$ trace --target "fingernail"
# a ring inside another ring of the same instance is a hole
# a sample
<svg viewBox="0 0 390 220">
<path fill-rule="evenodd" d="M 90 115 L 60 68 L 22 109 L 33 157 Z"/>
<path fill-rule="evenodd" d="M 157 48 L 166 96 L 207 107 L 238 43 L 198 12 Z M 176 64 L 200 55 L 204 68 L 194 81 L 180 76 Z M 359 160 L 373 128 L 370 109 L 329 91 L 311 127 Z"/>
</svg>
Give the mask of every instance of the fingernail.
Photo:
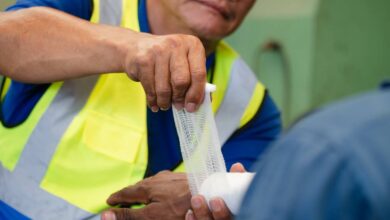
<svg viewBox="0 0 390 220">
<path fill-rule="evenodd" d="M 160 108 L 160 110 L 165 111 L 169 110 L 169 106 L 168 108 Z"/>
<path fill-rule="evenodd" d="M 191 200 L 191 203 L 193 208 L 198 209 L 201 207 L 201 200 L 200 199 L 195 197 L 196 198 L 192 198 Z"/>
<path fill-rule="evenodd" d="M 116 220 L 116 217 L 114 213 L 109 211 L 105 212 L 103 212 L 102 215 L 102 220 Z"/>
<path fill-rule="evenodd" d="M 158 113 L 159 109 L 157 106 L 152 106 L 151 108 L 152 112 L 156 113 L 157 111 Z"/>
<path fill-rule="evenodd" d="M 192 210 L 188 210 L 186 214 L 185 220 L 195 220 L 194 214 L 193 214 Z"/>
<path fill-rule="evenodd" d="M 196 110 L 196 104 L 194 103 L 187 103 L 186 106 L 186 110 L 189 112 L 195 112 Z"/>
<path fill-rule="evenodd" d="M 184 104 L 182 103 L 174 103 L 174 108 L 175 106 L 176 110 L 180 111 L 181 110 L 184 108 Z"/>
<path fill-rule="evenodd" d="M 221 210 L 221 206 L 220 202 L 218 198 L 214 199 L 211 199 L 210 204 L 211 211 L 215 212 L 219 212 Z"/>
</svg>

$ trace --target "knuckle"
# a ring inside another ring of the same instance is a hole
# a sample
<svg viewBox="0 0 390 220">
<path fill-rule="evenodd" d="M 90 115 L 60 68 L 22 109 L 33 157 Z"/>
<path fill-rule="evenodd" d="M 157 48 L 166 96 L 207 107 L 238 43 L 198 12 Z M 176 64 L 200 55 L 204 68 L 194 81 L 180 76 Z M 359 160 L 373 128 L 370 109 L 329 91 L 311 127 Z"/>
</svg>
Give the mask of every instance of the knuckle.
<svg viewBox="0 0 390 220">
<path fill-rule="evenodd" d="M 150 185 L 146 183 L 144 184 L 139 184 L 138 189 L 139 191 L 147 194 L 149 190 L 149 186 L 147 185 Z"/>
<path fill-rule="evenodd" d="M 173 214 L 178 217 L 185 216 L 185 215 L 187 211 L 190 207 L 188 204 L 188 206 L 183 208 L 182 205 L 183 202 L 181 201 L 174 201 L 172 202 L 168 202 L 169 211 L 170 210 L 172 210 Z"/>
<path fill-rule="evenodd" d="M 124 208 L 122 214 L 123 212 L 122 216 L 123 214 L 122 219 L 125 220 L 133 220 L 136 218 L 133 216 L 133 212 L 132 214 L 131 209 Z"/>
<path fill-rule="evenodd" d="M 152 47 L 152 49 L 155 55 L 161 55 L 164 51 L 163 45 L 159 44 L 154 44 Z"/>
<path fill-rule="evenodd" d="M 169 46 L 169 48 L 178 48 L 182 46 L 181 39 L 182 38 L 178 35 L 170 35 L 165 38 L 165 44 Z"/>
<path fill-rule="evenodd" d="M 172 79 L 172 86 L 177 89 L 182 90 L 186 89 L 188 88 L 190 84 L 190 80 L 187 78 L 182 76 L 178 76 L 173 78 Z"/>
<path fill-rule="evenodd" d="M 147 105 L 150 107 L 154 107 L 156 104 L 156 100 L 157 100 L 156 96 L 147 96 Z"/>
<path fill-rule="evenodd" d="M 111 199 L 116 202 L 121 201 L 127 196 L 125 195 L 126 193 L 122 191 L 118 192 L 115 196 L 114 195 Z"/>
<path fill-rule="evenodd" d="M 183 77 L 183 78 L 185 77 L 180 75 L 185 74 L 187 74 L 184 72 L 189 70 L 187 70 L 188 68 L 187 63 L 185 63 L 185 61 L 179 61 L 173 62 L 170 64 L 170 68 L 171 74 L 175 76 L 174 79 L 177 77 L 179 78 Z"/>
<path fill-rule="evenodd" d="M 186 101 L 191 102 L 198 104 L 200 104 L 202 99 L 200 98 L 203 98 L 199 95 L 192 93 L 193 94 L 188 94 L 190 95 L 186 96 Z"/>
<path fill-rule="evenodd" d="M 187 35 L 187 38 L 188 40 L 191 44 L 192 45 L 196 47 L 202 46 L 202 44 L 199 38 L 195 36 L 191 35 Z"/>
<path fill-rule="evenodd" d="M 124 220 L 128 219 L 128 216 L 124 210 L 120 210 L 122 211 L 117 211 L 116 214 L 116 218 L 119 220 Z"/>
<path fill-rule="evenodd" d="M 136 61 L 135 61 L 137 66 L 141 68 L 144 68 L 149 66 L 152 61 L 153 63 L 153 61 L 152 57 L 153 58 L 150 53 L 151 52 L 146 52 L 142 53 L 138 55 L 137 56 Z"/>
<path fill-rule="evenodd" d="M 147 212 L 145 212 L 144 217 L 145 220 L 153 220 L 160 219 L 161 217 L 161 213 L 160 213 L 156 210 L 150 210 Z"/>
<path fill-rule="evenodd" d="M 206 81 L 206 72 L 202 69 L 195 69 L 191 70 L 191 72 L 193 80 L 200 81 Z"/>
<path fill-rule="evenodd" d="M 151 89 L 146 89 L 145 93 L 146 91 L 147 100 L 151 100 L 155 99 L 156 95 L 156 93 Z"/>
<path fill-rule="evenodd" d="M 170 97 L 171 95 L 171 89 L 167 87 L 162 87 L 164 88 L 159 88 L 156 92 L 157 96 L 162 97 Z"/>
<path fill-rule="evenodd" d="M 198 39 L 198 38 L 192 35 L 182 35 L 183 37 L 184 38 L 188 41 L 192 42 L 196 42 Z"/>
</svg>

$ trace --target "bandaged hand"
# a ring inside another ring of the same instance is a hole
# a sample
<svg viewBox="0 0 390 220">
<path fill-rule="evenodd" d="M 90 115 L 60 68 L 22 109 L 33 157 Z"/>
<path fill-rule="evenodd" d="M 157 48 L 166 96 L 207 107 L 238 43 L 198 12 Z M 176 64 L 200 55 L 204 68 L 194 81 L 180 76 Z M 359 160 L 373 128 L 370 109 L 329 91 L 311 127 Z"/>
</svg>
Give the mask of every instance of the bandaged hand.
<svg viewBox="0 0 390 220">
<path fill-rule="evenodd" d="M 185 220 L 228 220 L 233 219 L 233 216 L 223 200 L 220 198 L 214 198 L 209 201 L 209 206 L 208 206 L 205 198 L 201 195 L 196 195 L 191 198 L 191 209 L 187 211 Z M 231 167 L 230 172 L 247 172 L 241 163 L 236 163 Z"/>
<path fill-rule="evenodd" d="M 208 208 L 206 201 L 203 196 L 198 195 L 191 198 L 191 194 L 188 185 L 187 177 L 185 173 L 176 173 L 168 171 L 163 171 L 153 176 L 145 179 L 134 185 L 129 186 L 119 191 L 114 193 L 108 198 L 107 203 L 112 206 L 120 206 L 124 208 L 113 208 L 102 213 L 102 220 L 130 220 L 135 219 L 139 220 L 150 219 L 166 219 L 168 220 L 197 219 L 201 220 L 206 219 L 212 219 L 219 220 L 232 219 L 232 215 L 222 199 L 218 198 L 212 199 L 210 203 L 212 210 Z M 230 172 L 246 172 L 242 164 L 238 163 L 231 167 Z M 144 204 L 144 207 L 137 209 L 127 208 L 135 204 Z"/>
</svg>

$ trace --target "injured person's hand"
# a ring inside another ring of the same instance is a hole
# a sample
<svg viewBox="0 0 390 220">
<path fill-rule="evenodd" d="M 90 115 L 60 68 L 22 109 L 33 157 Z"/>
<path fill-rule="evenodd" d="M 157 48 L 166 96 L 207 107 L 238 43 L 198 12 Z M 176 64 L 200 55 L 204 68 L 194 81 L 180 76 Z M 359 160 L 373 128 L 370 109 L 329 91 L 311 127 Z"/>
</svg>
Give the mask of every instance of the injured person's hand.
<svg viewBox="0 0 390 220">
<path fill-rule="evenodd" d="M 204 219 L 213 220 L 228 220 L 233 219 L 233 215 L 229 209 L 226 205 L 222 198 L 217 197 L 209 200 L 209 205 L 207 205 L 207 202 L 204 196 L 200 195 L 192 196 L 191 203 L 191 209 L 187 212 L 185 220 L 200 220 Z M 237 172 L 242 173 L 246 172 L 244 167 L 241 163 L 237 163 L 231 166 L 230 172 Z"/>
<path fill-rule="evenodd" d="M 156 175 L 145 179 L 132 186 L 129 186 L 113 194 L 108 198 L 107 203 L 112 206 L 117 206 L 128 207 L 134 204 L 144 204 L 145 206 L 139 209 L 123 208 L 113 208 L 103 213 L 101 218 L 104 220 L 114 220 L 135 219 L 139 220 L 146 219 L 168 219 L 173 220 L 177 219 L 184 220 L 186 213 L 190 208 L 190 204 L 191 194 L 189 190 L 186 174 L 184 173 L 175 173 L 168 171 L 162 171 Z"/>
<path fill-rule="evenodd" d="M 221 220 L 233 219 L 233 216 L 223 200 L 220 198 L 211 198 L 208 206 L 205 198 L 201 195 L 197 195 L 191 198 L 191 194 L 188 185 L 187 177 L 185 173 L 175 173 L 168 171 L 163 171 L 154 176 L 145 179 L 132 186 L 129 186 L 113 194 L 108 198 L 107 203 L 112 206 L 119 206 L 124 208 L 113 208 L 101 214 L 103 220 L 116 220 L 135 219 L 139 220 L 148 219 L 165 219 L 170 220 L 181 219 L 194 220 L 198 219 Z M 230 172 L 239 172 L 244 173 L 246 169 L 239 163 L 232 165 Z M 127 208 L 137 204 L 144 204 L 144 207 L 137 209 Z"/>
</svg>

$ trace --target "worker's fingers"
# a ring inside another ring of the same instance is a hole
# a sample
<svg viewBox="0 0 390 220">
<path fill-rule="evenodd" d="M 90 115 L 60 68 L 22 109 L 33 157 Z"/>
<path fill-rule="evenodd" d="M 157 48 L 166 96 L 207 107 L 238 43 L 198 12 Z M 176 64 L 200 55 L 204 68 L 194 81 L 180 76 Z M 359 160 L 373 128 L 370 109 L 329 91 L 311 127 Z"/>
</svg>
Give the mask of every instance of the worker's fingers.
<svg viewBox="0 0 390 220">
<path fill-rule="evenodd" d="M 210 206 L 213 218 L 215 219 L 213 220 L 228 220 L 232 219 L 232 215 L 230 211 L 227 207 L 223 200 L 220 198 L 212 198 L 210 202 Z"/>
<path fill-rule="evenodd" d="M 160 108 L 162 110 L 168 110 L 171 105 L 171 98 L 172 94 L 170 81 L 169 64 L 169 54 L 167 53 L 158 53 L 161 55 L 156 57 L 155 70 L 155 87 L 157 98 L 157 104 Z"/>
<path fill-rule="evenodd" d="M 172 101 L 176 108 L 180 110 L 184 107 L 185 101 L 185 96 L 188 89 L 191 83 L 191 80 L 189 66 L 187 58 L 188 49 L 182 45 L 178 45 L 175 47 L 181 47 L 172 51 L 172 54 L 170 60 L 171 83 L 173 92 Z"/>
<path fill-rule="evenodd" d="M 139 79 L 145 91 L 148 105 L 151 109 L 153 112 L 157 112 L 159 108 L 158 109 L 155 87 L 155 74 L 154 72 L 155 68 L 155 64 L 152 60 L 150 62 L 151 56 L 141 56 L 137 61 L 137 67 Z"/>
<path fill-rule="evenodd" d="M 196 220 L 196 218 L 192 210 L 188 210 L 185 217 L 185 220 Z"/>
<path fill-rule="evenodd" d="M 145 216 L 145 214 L 143 208 L 142 209 L 138 209 L 120 208 L 114 208 L 107 211 L 103 212 L 101 216 L 101 219 L 104 220 L 139 220 L 146 219 Z"/>
<path fill-rule="evenodd" d="M 200 195 L 196 195 L 191 198 L 191 207 L 193 211 L 195 218 L 199 220 L 212 220 L 212 214 L 210 211 L 206 201 L 204 197 Z"/>
<path fill-rule="evenodd" d="M 164 212 L 166 207 L 162 206 L 161 203 L 151 203 L 142 208 L 137 209 L 121 208 L 113 208 L 107 211 L 106 211 L 101 215 L 103 220 L 137 220 L 156 219 L 160 219 L 157 217 L 160 217 L 162 212 Z M 172 219 L 170 218 L 165 218 L 168 219 Z"/>
<path fill-rule="evenodd" d="M 232 165 L 230 169 L 230 172 L 246 172 L 246 170 L 242 164 L 240 163 L 236 163 Z"/>
<path fill-rule="evenodd" d="M 203 46 L 199 39 L 193 37 L 191 41 L 191 46 L 188 53 L 188 57 L 190 69 L 191 80 L 191 84 L 186 94 L 185 101 L 185 106 L 187 111 L 192 112 L 196 111 L 199 107 L 204 96 L 206 79 L 205 51 Z"/>
<path fill-rule="evenodd" d="M 140 184 L 135 184 L 137 185 L 130 186 L 112 194 L 107 200 L 107 204 L 111 205 L 112 206 L 121 205 L 128 206 L 137 203 L 141 203 L 145 204 L 149 203 L 149 197 L 147 189 Z"/>
</svg>

